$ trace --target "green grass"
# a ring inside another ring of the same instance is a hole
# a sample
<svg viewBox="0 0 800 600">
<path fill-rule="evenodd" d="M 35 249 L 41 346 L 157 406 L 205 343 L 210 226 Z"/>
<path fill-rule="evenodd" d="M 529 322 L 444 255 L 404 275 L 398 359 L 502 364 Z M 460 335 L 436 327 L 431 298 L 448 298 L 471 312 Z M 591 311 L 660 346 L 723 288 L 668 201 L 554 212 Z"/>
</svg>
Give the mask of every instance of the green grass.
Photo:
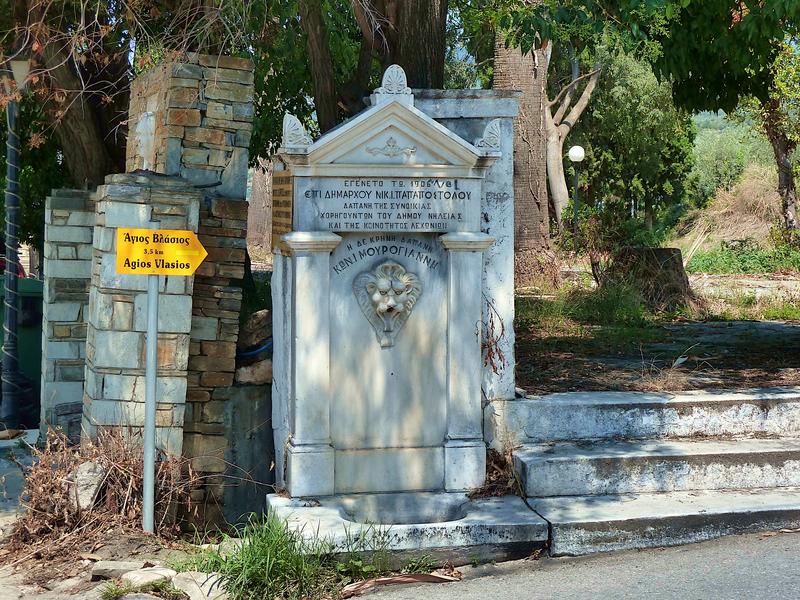
<svg viewBox="0 0 800 600">
<path fill-rule="evenodd" d="M 390 573 L 389 528 L 373 525 L 347 532 L 344 548 L 335 551 L 331 544 L 313 535 L 308 539 L 288 528 L 283 520 L 270 513 L 263 516 L 252 516 L 248 524 L 236 532 L 242 543 L 225 555 L 210 549 L 200 550 L 172 562 L 171 567 L 178 571 L 216 572 L 222 576 L 226 589 L 233 599 L 268 600 L 279 598 L 286 600 L 315 599 L 337 596 L 340 589 L 349 583 Z M 430 558 L 424 556 L 413 559 L 404 566 L 403 572 L 428 572 L 436 566 Z"/>
<path fill-rule="evenodd" d="M 687 266 L 687 271 L 714 274 L 747 274 L 770 273 L 785 271 L 800 272 L 800 249 L 786 245 L 769 249 L 761 248 L 749 241 L 744 241 L 724 243 L 715 249 L 697 252 Z"/>
</svg>

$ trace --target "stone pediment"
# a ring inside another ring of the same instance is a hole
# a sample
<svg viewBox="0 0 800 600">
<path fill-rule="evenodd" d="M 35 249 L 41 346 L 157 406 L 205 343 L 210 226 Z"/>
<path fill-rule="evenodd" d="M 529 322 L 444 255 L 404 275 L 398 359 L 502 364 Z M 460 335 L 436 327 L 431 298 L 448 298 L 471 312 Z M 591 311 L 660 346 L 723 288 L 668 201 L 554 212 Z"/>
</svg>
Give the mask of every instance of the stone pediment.
<svg viewBox="0 0 800 600">
<path fill-rule="evenodd" d="M 458 136 L 413 106 L 413 95 L 405 83 L 405 74 L 400 67 L 394 66 L 387 70 L 381 87 L 371 96 L 372 106 L 312 142 L 300 123 L 289 114 L 284 121 L 284 138 L 280 154 L 298 176 L 307 169 L 309 175 L 335 175 L 340 171 L 362 170 L 365 176 L 378 169 L 385 171 L 388 166 L 396 176 L 469 176 L 474 168 L 483 168 L 499 155 L 496 148 L 479 140 L 474 144 Z"/>
</svg>

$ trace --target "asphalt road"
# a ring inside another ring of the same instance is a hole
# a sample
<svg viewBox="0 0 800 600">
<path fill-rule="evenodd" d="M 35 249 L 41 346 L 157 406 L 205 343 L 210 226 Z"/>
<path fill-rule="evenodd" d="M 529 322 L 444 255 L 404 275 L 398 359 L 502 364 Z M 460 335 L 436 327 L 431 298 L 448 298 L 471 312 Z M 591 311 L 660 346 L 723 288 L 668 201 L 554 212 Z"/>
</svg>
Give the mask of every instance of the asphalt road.
<svg viewBox="0 0 800 600">
<path fill-rule="evenodd" d="M 775 535 L 760 535 L 732 536 L 713 541 L 671 548 L 617 553 L 575 558 L 541 559 L 537 561 L 517 561 L 466 569 L 464 580 L 456 583 L 411 585 L 387 587 L 370 594 L 369 598 L 391 600 L 533 600 L 542 599 L 575 600 L 581 599 L 716 600 L 800 599 L 800 533 L 784 533 Z"/>
</svg>

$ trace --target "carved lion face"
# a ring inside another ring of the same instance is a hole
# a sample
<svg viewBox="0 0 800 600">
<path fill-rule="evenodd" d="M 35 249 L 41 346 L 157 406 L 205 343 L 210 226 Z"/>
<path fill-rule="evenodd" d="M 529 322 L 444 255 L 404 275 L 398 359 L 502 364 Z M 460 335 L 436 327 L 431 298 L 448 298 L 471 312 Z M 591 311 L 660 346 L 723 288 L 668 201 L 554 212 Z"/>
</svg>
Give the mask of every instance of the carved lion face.
<svg viewBox="0 0 800 600">
<path fill-rule="evenodd" d="M 354 281 L 354 292 L 363 312 L 374 328 L 382 347 L 389 347 L 393 345 L 395 336 L 410 314 L 421 293 L 421 285 L 417 276 L 407 271 L 402 265 L 392 262 L 387 262 L 380 265 L 373 270 L 361 273 Z"/>
</svg>

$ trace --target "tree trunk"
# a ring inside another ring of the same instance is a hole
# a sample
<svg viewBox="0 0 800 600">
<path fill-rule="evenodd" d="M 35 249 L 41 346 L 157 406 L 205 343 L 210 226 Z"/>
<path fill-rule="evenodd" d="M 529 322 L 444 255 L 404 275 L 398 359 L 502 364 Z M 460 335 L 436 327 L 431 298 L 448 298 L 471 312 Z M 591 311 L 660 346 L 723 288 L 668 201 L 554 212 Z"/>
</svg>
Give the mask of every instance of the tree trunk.
<svg viewBox="0 0 800 600">
<path fill-rule="evenodd" d="M 448 0 L 404 0 L 396 3 L 396 18 L 393 22 L 396 32 L 396 46 L 391 54 L 392 61 L 400 65 L 406 72 L 409 86 L 413 88 L 444 88 L 444 71 L 446 48 L 446 27 Z M 393 3 L 387 2 L 387 7 Z"/>
<path fill-rule="evenodd" d="M 82 188 L 93 188 L 103 183 L 106 175 L 124 170 L 125 135 L 105 135 L 97 109 L 82 90 L 81 82 L 72 69 L 72 62 L 53 50 L 48 44 L 42 57 L 44 66 L 50 69 L 49 75 L 58 87 L 65 90 L 78 90 L 68 93 L 64 102 L 56 102 L 53 98 L 45 104 L 46 114 L 56 122 L 53 132 L 63 150 L 64 164 L 74 184 Z"/>
<path fill-rule="evenodd" d="M 518 90 L 522 92 L 519 104 L 519 115 L 515 124 L 514 153 L 514 181 L 515 284 L 519 287 L 529 286 L 544 275 L 554 283 L 558 280 L 558 269 L 549 253 L 549 210 L 547 192 L 547 178 L 544 124 L 543 120 L 546 78 L 542 50 L 523 55 L 518 47 L 506 47 L 503 37 L 498 33 L 495 40 L 493 88 L 501 90 Z"/>
<path fill-rule="evenodd" d="M 547 179 L 555 218 L 559 234 L 563 233 L 563 225 L 562 214 L 569 201 L 569 191 L 567 186 L 563 161 L 565 137 L 561 135 L 560 127 L 553 122 L 550 109 L 546 108 L 545 113 L 546 135 L 546 153 Z"/>
<path fill-rule="evenodd" d="M 764 127 L 767 136 L 772 146 L 778 169 L 778 190 L 782 200 L 782 212 L 785 231 L 789 234 L 796 232 L 800 227 L 798 223 L 798 197 L 791 159 L 791 155 L 796 147 L 796 143 L 789 139 L 783 125 L 783 118 L 780 114 L 778 100 L 772 100 L 763 106 L 765 112 Z"/>
<path fill-rule="evenodd" d="M 322 11 L 321 0 L 300 0 L 299 9 L 302 29 L 305 33 L 314 87 L 314 104 L 320 129 L 323 133 L 334 127 L 338 122 L 338 96 L 335 84 L 333 64 L 329 48 L 327 31 Z"/>
</svg>

